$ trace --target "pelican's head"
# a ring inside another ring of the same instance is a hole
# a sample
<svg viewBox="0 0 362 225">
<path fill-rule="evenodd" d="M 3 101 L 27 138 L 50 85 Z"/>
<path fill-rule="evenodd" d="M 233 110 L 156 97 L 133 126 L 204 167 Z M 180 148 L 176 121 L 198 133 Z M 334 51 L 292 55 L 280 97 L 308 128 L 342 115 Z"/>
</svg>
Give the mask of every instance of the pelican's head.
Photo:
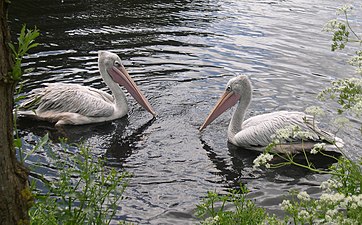
<svg viewBox="0 0 362 225">
<path fill-rule="evenodd" d="M 251 84 L 247 76 L 245 75 L 240 75 L 238 76 L 233 78 L 229 80 L 226 86 L 226 90 L 225 91 L 236 93 L 237 93 L 242 96 L 244 96 L 244 93 L 248 93 L 251 92 Z"/>
<path fill-rule="evenodd" d="M 98 51 L 98 64 L 100 71 L 102 77 L 106 80 L 106 76 L 111 77 L 112 81 L 126 88 L 129 93 L 135 98 L 137 102 L 154 116 L 156 116 L 156 114 L 149 103 L 140 90 L 128 73 L 122 64 L 121 60 L 117 54 L 111 52 L 105 51 Z"/>
<path fill-rule="evenodd" d="M 122 64 L 121 61 L 120 57 L 116 54 L 108 51 L 98 51 L 98 63 L 100 67 L 102 66 L 108 69 L 115 65 L 118 66 Z"/>
<path fill-rule="evenodd" d="M 203 124 L 199 129 L 201 131 L 220 115 L 228 109 L 235 105 L 240 99 L 241 98 L 247 98 L 249 103 L 250 102 L 251 96 L 251 84 L 247 76 L 243 75 L 240 75 L 231 79 L 230 79 L 226 86 L 226 88 L 223 94 L 219 99 L 215 106 L 210 113 Z"/>
</svg>

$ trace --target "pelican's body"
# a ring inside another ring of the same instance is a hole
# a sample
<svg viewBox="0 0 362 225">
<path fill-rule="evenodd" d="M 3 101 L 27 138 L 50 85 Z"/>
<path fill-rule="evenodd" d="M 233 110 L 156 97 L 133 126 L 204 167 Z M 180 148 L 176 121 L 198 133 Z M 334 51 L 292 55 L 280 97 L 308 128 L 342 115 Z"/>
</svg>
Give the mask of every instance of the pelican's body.
<svg viewBox="0 0 362 225">
<path fill-rule="evenodd" d="M 281 111 L 264 114 L 252 117 L 244 121 L 245 114 L 252 98 L 252 86 L 247 76 L 241 75 L 230 80 L 228 84 L 225 92 L 200 128 L 202 130 L 222 113 L 234 105 L 239 102 L 230 122 L 228 129 L 228 141 L 237 146 L 242 148 L 260 151 L 264 150 L 266 146 L 273 142 L 273 138 L 278 130 L 293 127 L 297 127 L 302 131 L 308 132 L 307 137 L 294 136 L 290 136 L 282 143 L 273 148 L 273 152 L 289 153 L 293 153 L 305 150 L 310 150 L 316 143 L 325 142 L 332 146 L 342 147 L 343 141 L 330 133 L 319 129 L 313 122 L 313 117 L 302 112 L 290 111 Z"/>
<path fill-rule="evenodd" d="M 124 86 L 137 101 L 147 110 L 155 116 L 153 109 L 138 88 L 123 66 L 119 57 L 113 53 L 105 51 L 100 51 L 98 55 L 98 63 L 101 76 L 104 81 L 112 92 L 112 95 L 97 89 L 76 84 L 56 83 L 48 84 L 43 88 L 39 88 L 32 91 L 28 99 L 22 103 L 21 108 L 31 110 L 23 111 L 19 111 L 19 116 L 26 116 L 41 120 L 45 120 L 56 123 L 56 125 L 60 125 L 69 124 L 76 125 L 103 122 L 120 118 L 126 115 L 128 111 L 127 99 L 119 85 Z"/>
</svg>

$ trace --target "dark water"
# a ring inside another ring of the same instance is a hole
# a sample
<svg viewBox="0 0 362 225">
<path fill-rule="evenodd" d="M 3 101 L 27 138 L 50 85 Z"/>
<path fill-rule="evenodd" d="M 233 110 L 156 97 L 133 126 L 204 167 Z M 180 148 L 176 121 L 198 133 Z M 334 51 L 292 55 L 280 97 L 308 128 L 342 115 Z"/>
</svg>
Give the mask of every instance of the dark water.
<svg viewBox="0 0 362 225">
<path fill-rule="evenodd" d="M 134 174 L 116 218 L 143 224 L 195 224 L 198 220 L 193 216 L 196 206 L 209 189 L 224 192 L 229 188 L 237 187 L 239 182 L 245 183 L 251 191 L 250 195 L 258 204 L 278 214 L 278 205 L 283 197 L 292 188 L 304 190 L 317 195 L 319 183 L 328 177 L 313 174 L 297 168 L 285 168 L 269 171 L 252 171 L 252 162 L 258 154 L 228 146 L 226 139 L 227 127 L 232 111 L 225 113 L 202 133 L 197 132 L 199 127 L 223 90 L 226 83 L 231 77 L 241 73 L 249 75 L 254 87 L 254 99 L 247 116 L 256 115 L 277 110 L 303 110 L 309 106 L 317 104 L 316 95 L 334 79 L 352 76 L 353 68 L 346 66 L 347 53 L 330 53 L 330 35 L 321 31 L 324 23 L 335 17 L 335 10 L 341 5 L 333 0 L 315 0 L 223 1 L 211 0 L 181 1 L 121 1 L 66 1 L 25 0 L 13 1 L 10 12 L 10 23 L 14 34 L 25 22 L 30 27 L 37 26 L 42 33 L 38 40 L 41 44 L 25 61 L 24 67 L 35 69 L 24 77 L 30 81 L 25 85 L 25 93 L 45 82 L 71 82 L 108 90 L 99 77 L 97 65 L 97 50 L 111 50 L 120 56 L 125 66 L 158 114 L 157 119 L 152 120 L 151 115 L 129 98 L 130 111 L 127 117 L 107 123 L 65 128 L 61 133 L 51 124 L 22 120 L 19 125 L 21 135 L 27 140 L 36 140 L 48 131 L 55 143 L 59 137 L 65 136 L 72 142 L 84 141 L 92 146 L 95 156 L 107 158 L 110 166 L 123 168 Z M 343 132 L 339 134 L 348 144 L 348 155 L 353 158 L 361 157 L 358 129 L 351 127 L 348 134 Z M 328 112 L 321 122 L 328 122 L 332 117 L 333 103 L 323 103 L 322 107 Z M 40 159 L 46 161 L 42 153 L 37 153 L 27 161 L 31 164 Z M 35 173 L 45 173 L 51 177 L 52 169 L 44 166 Z M 323 159 L 314 159 L 322 167 L 331 163 Z M 361 26 L 361 21 L 351 15 L 352 23 Z M 361 13 L 361 7 L 357 6 L 355 14 Z M 321 125 L 333 130 L 333 125 Z"/>
</svg>

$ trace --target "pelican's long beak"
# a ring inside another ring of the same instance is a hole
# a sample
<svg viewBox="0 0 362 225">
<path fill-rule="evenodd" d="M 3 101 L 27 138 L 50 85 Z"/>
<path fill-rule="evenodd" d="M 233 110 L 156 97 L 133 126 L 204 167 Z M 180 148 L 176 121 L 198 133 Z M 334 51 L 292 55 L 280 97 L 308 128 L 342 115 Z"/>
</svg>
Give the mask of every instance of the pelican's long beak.
<svg viewBox="0 0 362 225">
<path fill-rule="evenodd" d="M 215 106 L 210 113 L 203 124 L 199 129 L 199 131 L 201 131 L 219 116 L 228 109 L 235 105 L 238 101 L 240 99 L 240 95 L 232 91 L 225 91 L 224 93 L 219 99 Z"/>
<path fill-rule="evenodd" d="M 117 68 L 118 67 L 112 66 L 109 70 L 108 68 L 108 72 L 111 76 L 114 81 L 121 85 L 125 87 L 130 94 L 135 98 L 138 103 L 148 111 L 155 117 L 156 117 L 156 113 L 155 112 L 151 106 L 138 87 L 130 76 L 122 64 L 121 66 Z"/>
</svg>

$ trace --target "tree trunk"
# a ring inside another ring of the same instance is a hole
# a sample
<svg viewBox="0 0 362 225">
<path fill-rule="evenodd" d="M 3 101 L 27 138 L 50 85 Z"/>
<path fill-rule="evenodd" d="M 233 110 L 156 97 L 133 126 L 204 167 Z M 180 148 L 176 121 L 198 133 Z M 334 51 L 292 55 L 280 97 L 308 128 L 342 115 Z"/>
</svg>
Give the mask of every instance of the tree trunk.
<svg viewBox="0 0 362 225">
<path fill-rule="evenodd" d="M 7 16 L 8 0 L 0 0 L 0 225 L 6 225 L 29 224 L 28 210 L 32 203 L 32 196 L 28 184 L 28 170 L 18 162 L 13 143 L 13 97 L 14 89 L 16 85 L 15 81 L 11 79 L 11 69 L 13 64 L 10 50 L 8 46 L 10 39 L 10 33 L 7 21 Z"/>
</svg>

